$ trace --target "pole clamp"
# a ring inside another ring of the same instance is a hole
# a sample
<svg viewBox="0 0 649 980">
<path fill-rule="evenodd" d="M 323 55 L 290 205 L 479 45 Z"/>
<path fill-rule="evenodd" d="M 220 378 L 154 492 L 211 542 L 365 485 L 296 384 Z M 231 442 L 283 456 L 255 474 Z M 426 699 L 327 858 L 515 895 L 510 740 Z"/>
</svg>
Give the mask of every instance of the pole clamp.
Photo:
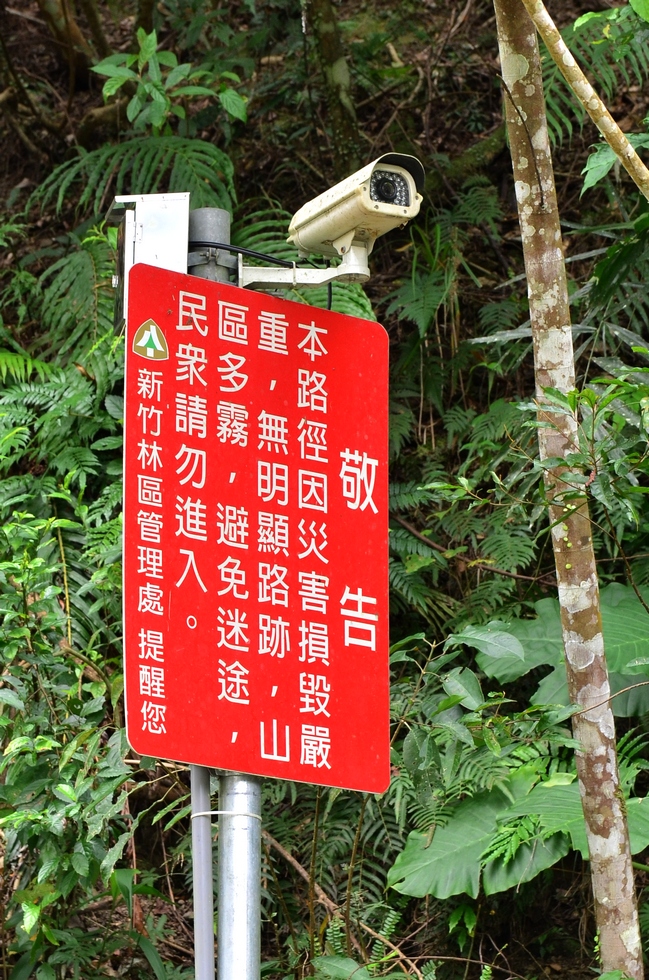
<svg viewBox="0 0 649 980">
<path fill-rule="evenodd" d="M 213 811 L 203 811 L 190 814 L 192 819 L 199 817 L 217 815 L 224 815 L 241 816 L 252 817 L 261 821 L 262 819 L 260 814 L 244 811 L 234 811 L 217 810 Z"/>
</svg>

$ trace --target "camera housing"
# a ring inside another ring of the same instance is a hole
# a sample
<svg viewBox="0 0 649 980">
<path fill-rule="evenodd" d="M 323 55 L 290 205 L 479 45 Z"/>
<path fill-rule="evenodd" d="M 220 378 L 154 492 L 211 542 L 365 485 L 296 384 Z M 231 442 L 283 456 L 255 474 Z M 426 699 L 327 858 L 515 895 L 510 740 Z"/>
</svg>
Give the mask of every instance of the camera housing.
<svg viewBox="0 0 649 980">
<path fill-rule="evenodd" d="M 303 257 L 315 252 L 328 257 L 345 256 L 352 246 L 362 246 L 370 253 L 377 237 L 397 227 L 403 226 L 418 214 L 422 200 L 425 174 L 421 162 L 414 156 L 396 153 L 387 153 L 332 187 L 299 209 L 290 221 L 288 241 L 296 246 Z"/>
</svg>

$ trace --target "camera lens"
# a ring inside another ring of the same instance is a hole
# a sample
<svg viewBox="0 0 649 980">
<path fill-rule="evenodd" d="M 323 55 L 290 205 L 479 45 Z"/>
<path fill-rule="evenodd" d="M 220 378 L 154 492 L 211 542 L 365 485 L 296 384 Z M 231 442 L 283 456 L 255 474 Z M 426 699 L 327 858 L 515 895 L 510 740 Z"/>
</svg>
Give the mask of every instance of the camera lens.
<svg viewBox="0 0 649 980">
<path fill-rule="evenodd" d="M 393 201 L 397 194 L 397 189 L 394 181 L 384 177 L 378 184 L 377 190 L 382 199 L 386 201 Z"/>
<path fill-rule="evenodd" d="M 407 207 L 410 203 L 409 187 L 406 178 L 401 174 L 387 171 L 377 170 L 372 175 L 370 183 L 370 198 L 374 201 L 381 203 Z"/>
</svg>

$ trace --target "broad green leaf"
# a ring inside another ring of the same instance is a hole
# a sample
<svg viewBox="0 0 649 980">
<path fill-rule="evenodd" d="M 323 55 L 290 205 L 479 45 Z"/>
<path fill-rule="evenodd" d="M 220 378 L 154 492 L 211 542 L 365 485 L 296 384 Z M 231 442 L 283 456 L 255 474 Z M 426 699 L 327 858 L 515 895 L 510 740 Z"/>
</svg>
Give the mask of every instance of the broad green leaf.
<svg viewBox="0 0 649 980">
<path fill-rule="evenodd" d="M 113 95 L 128 81 L 128 78 L 117 76 L 109 79 L 104 83 L 102 90 L 102 94 L 105 100 L 109 99 Z"/>
<path fill-rule="evenodd" d="M 390 646 L 390 655 L 405 647 L 409 649 L 414 646 L 416 646 L 419 641 L 425 640 L 427 634 L 423 633 L 416 633 L 396 642 Z"/>
<path fill-rule="evenodd" d="M 133 881 L 136 873 L 134 869 L 115 869 L 112 873 L 110 879 L 110 884 L 114 902 L 120 893 L 121 894 L 127 906 L 129 917 L 132 913 Z"/>
<path fill-rule="evenodd" d="M 157 45 L 157 35 L 155 30 L 148 35 L 143 28 L 139 28 L 137 34 L 137 38 L 140 48 L 138 59 L 138 65 L 140 72 L 144 66 L 151 58 L 155 56 Z"/>
<path fill-rule="evenodd" d="M 74 869 L 80 877 L 86 877 L 89 872 L 89 863 L 88 858 L 84 852 L 75 848 L 75 850 L 71 856 L 71 862 Z"/>
<path fill-rule="evenodd" d="M 165 81 L 165 87 L 167 90 L 176 85 L 187 77 L 191 70 L 191 64 L 187 63 L 182 63 L 184 64 L 177 65 L 168 75 Z"/>
<path fill-rule="evenodd" d="M 347 957 L 339 956 L 317 956 L 312 961 L 316 971 L 315 976 L 317 980 L 371 980 L 370 975 L 366 967 L 360 965 L 355 961 Z"/>
<path fill-rule="evenodd" d="M 570 851 L 570 838 L 565 833 L 557 833 L 545 840 L 539 839 L 521 844 L 512 859 L 506 863 L 500 858 L 486 864 L 483 870 L 483 887 L 485 894 L 489 895 L 515 888 L 524 883 L 531 880 L 542 871 L 552 866 Z"/>
<path fill-rule="evenodd" d="M 120 435 L 102 437 L 91 444 L 91 448 L 94 450 L 106 450 L 120 448 L 123 444 L 123 437 Z"/>
<path fill-rule="evenodd" d="M 28 936 L 31 934 L 40 917 L 40 908 L 37 904 L 29 902 L 22 902 L 21 906 L 23 913 L 23 927 Z"/>
<path fill-rule="evenodd" d="M 244 122 L 247 120 L 247 112 L 246 101 L 238 92 L 230 88 L 228 88 L 223 91 L 219 92 L 219 100 L 222 106 L 229 115 Z"/>
<path fill-rule="evenodd" d="M 518 639 L 510 632 L 501 629 L 502 623 L 497 627 L 487 624 L 487 626 L 466 626 L 460 633 L 450 635 L 446 640 L 445 649 L 452 645 L 464 644 L 479 650 L 482 655 L 495 659 L 514 659 L 522 662 L 524 658 L 524 650 Z"/>
<path fill-rule="evenodd" d="M 123 65 L 118 65 L 106 60 L 91 69 L 97 73 L 105 76 L 111 78 L 119 79 L 125 81 L 133 79 L 137 77 L 135 73 L 129 68 Z"/>
<path fill-rule="evenodd" d="M 151 941 L 137 932 L 133 930 L 130 933 L 132 939 L 136 940 L 137 946 L 141 949 L 154 972 L 156 980 L 167 980 L 167 974 L 162 959 Z"/>
<path fill-rule="evenodd" d="M 177 89 L 174 95 L 177 96 L 184 96 L 195 97 L 199 96 L 214 97 L 215 93 L 213 90 L 204 86 L 188 85 Z"/>
<path fill-rule="evenodd" d="M 16 692 L 9 688 L 2 688 L 0 691 L 0 702 L 8 705 L 20 711 L 24 711 L 25 705 L 21 698 L 16 693 Z"/>
<path fill-rule="evenodd" d="M 461 698 L 461 705 L 472 711 L 485 701 L 477 676 L 468 668 L 459 667 L 454 669 L 445 676 L 442 681 L 444 689 L 449 696 L 457 696 Z"/>
<path fill-rule="evenodd" d="M 578 784 L 575 782 L 569 785 L 561 785 L 540 783 L 532 789 L 528 796 L 512 806 L 505 819 L 531 814 L 538 816 L 543 830 L 553 833 L 566 833 L 570 835 L 573 848 L 581 852 L 584 858 L 588 858 L 588 853 L 583 814 Z"/>
<path fill-rule="evenodd" d="M 123 420 L 124 414 L 124 400 L 122 396 L 111 394 L 106 396 L 104 403 L 106 410 L 111 417 L 119 421 Z"/>
<path fill-rule="evenodd" d="M 61 743 L 47 736 L 39 735 L 34 741 L 34 749 L 38 752 L 46 751 L 55 748 L 61 747 Z"/>
<path fill-rule="evenodd" d="M 58 798 L 67 802 L 77 803 L 77 796 L 73 787 L 68 784 L 61 783 L 54 787 L 53 792 Z"/>
<path fill-rule="evenodd" d="M 9 980 L 27 980 L 32 975 L 35 964 L 35 962 L 32 958 L 32 950 L 22 955 L 9 975 Z"/>
<path fill-rule="evenodd" d="M 630 5 L 636 14 L 644 20 L 649 22 L 649 0 L 629 0 Z"/>
<path fill-rule="evenodd" d="M 538 777 L 533 765 L 519 769 L 501 785 L 463 801 L 453 809 L 451 817 L 445 826 L 436 828 L 432 835 L 416 831 L 410 833 L 404 850 L 398 857 L 388 873 L 388 884 L 401 893 L 418 897 L 431 894 L 440 899 L 463 893 L 475 898 L 479 892 L 481 864 L 481 857 L 497 829 L 499 821 L 510 814 L 513 802 L 526 797 Z"/>
<path fill-rule="evenodd" d="M 506 683 L 516 679 L 535 667 L 545 664 L 553 664 L 562 663 L 562 655 L 561 626 L 558 600 L 547 598 L 538 601 L 533 605 L 538 615 L 533 619 L 523 619 L 515 620 L 508 624 L 508 632 L 517 642 L 521 656 L 503 655 L 497 659 L 487 657 L 483 651 L 477 655 L 477 663 L 488 677 L 495 677 L 500 683 Z"/>
<path fill-rule="evenodd" d="M 494 660 L 479 652 L 476 662 L 486 674 L 502 683 L 508 683 L 537 667 L 545 665 L 555 668 L 541 682 L 531 701 L 537 704 L 568 704 L 568 698 L 563 657 L 563 648 L 559 604 L 557 599 L 546 598 L 535 603 L 536 618 L 512 620 L 507 629 L 519 640 L 524 653 L 523 661 L 513 657 Z M 631 588 L 613 582 L 602 589 L 600 595 L 605 649 L 610 672 L 611 690 L 615 693 L 641 680 L 647 673 L 640 662 L 649 655 L 649 617 Z M 649 708 L 649 686 L 635 688 L 613 699 L 612 704 L 615 714 L 625 717 L 642 713 Z M 643 590 L 647 598 L 649 591 Z"/>
<path fill-rule="evenodd" d="M 585 175 L 582 193 L 606 177 L 618 158 L 606 141 L 596 145 L 595 149 L 589 156 L 585 166 L 581 173 Z M 649 146 L 649 134 L 629 134 L 627 138 L 636 150 L 640 148 Z M 647 0 L 635 0 L 643 4 L 647 6 Z"/>
</svg>

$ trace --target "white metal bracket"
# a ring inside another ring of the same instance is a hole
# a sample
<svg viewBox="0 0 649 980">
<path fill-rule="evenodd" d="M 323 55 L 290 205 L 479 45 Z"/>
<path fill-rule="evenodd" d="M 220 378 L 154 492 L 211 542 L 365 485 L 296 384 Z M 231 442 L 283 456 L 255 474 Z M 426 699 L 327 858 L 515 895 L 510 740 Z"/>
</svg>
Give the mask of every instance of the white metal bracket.
<svg viewBox="0 0 649 980">
<path fill-rule="evenodd" d="M 238 285 L 242 287 L 253 287 L 257 289 L 289 289 L 302 286 L 313 287 L 335 281 L 364 283 L 370 277 L 367 248 L 363 245 L 357 246 L 352 245 L 342 256 L 341 264 L 336 267 L 324 269 L 311 269 L 299 268 L 294 264 L 292 268 L 247 266 L 243 264 L 243 257 L 239 254 L 238 269 Z"/>
</svg>

